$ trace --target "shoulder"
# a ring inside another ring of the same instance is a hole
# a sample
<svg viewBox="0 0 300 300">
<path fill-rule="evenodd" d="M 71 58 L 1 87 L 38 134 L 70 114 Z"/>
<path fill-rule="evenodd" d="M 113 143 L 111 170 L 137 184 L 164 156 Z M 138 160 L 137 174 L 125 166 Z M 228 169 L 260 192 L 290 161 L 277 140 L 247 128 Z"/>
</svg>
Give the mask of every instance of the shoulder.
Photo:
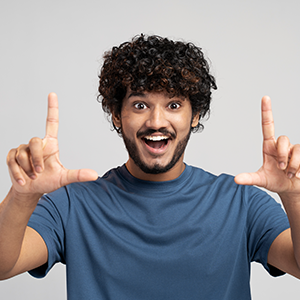
<svg viewBox="0 0 300 300">
<path fill-rule="evenodd" d="M 223 189 L 223 188 L 228 189 L 228 188 L 237 189 L 241 187 L 234 182 L 234 176 L 227 174 L 224 173 L 217 175 L 204 170 L 198 167 L 187 165 L 187 169 L 190 173 L 190 177 L 192 181 L 196 181 L 199 184 L 204 185 L 208 185 L 217 187 Z"/>
<path fill-rule="evenodd" d="M 217 175 L 213 174 L 202 169 L 197 167 L 191 166 L 187 166 L 188 169 L 190 169 L 190 181 L 198 185 L 205 187 L 205 186 L 215 195 L 226 197 L 234 198 L 236 202 L 237 198 L 247 206 L 252 205 L 260 205 L 261 201 L 270 203 L 274 204 L 278 204 L 268 193 L 259 188 L 255 186 L 249 186 L 236 184 L 234 180 L 234 176 L 229 174 L 224 173 Z M 260 204 L 256 202 L 260 200 Z"/>
<path fill-rule="evenodd" d="M 120 177 L 118 173 L 118 168 L 108 170 L 102 177 L 98 177 L 98 179 L 94 181 L 80 182 L 72 183 L 66 186 L 64 186 L 57 190 L 43 196 L 41 200 L 49 202 L 56 206 L 60 206 L 62 208 L 69 205 L 68 203 L 71 201 L 78 201 L 76 200 L 82 201 L 86 199 L 99 198 L 98 196 L 106 192 L 109 186 L 110 190 L 112 187 L 117 185 L 116 183 Z"/>
</svg>

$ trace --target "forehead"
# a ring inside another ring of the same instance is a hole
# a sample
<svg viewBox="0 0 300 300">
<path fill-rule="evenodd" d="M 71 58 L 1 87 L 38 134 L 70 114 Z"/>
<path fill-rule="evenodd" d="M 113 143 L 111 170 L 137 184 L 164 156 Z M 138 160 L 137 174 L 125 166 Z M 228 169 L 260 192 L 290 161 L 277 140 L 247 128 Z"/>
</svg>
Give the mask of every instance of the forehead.
<svg viewBox="0 0 300 300">
<path fill-rule="evenodd" d="M 124 100 L 128 100 L 132 98 L 136 98 L 137 97 L 143 99 L 164 99 L 168 100 L 173 99 L 179 99 L 183 101 L 187 100 L 189 99 L 181 95 L 177 95 L 171 94 L 165 91 L 133 91 L 129 88 L 127 88 L 127 90 Z"/>
</svg>

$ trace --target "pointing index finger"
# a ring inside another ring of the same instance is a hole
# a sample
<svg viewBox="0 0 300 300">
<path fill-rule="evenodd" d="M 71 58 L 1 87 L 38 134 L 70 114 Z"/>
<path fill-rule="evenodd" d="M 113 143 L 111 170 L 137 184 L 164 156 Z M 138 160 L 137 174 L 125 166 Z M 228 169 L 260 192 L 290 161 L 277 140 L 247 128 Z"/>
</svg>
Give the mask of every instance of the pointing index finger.
<svg viewBox="0 0 300 300">
<path fill-rule="evenodd" d="M 46 124 L 46 137 L 48 137 L 57 138 L 59 121 L 58 102 L 57 95 L 54 93 L 50 93 L 48 96 L 48 108 Z"/>
<path fill-rule="evenodd" d="M 264 141 L 269 140 L 275 140 L 275 135 L 274 122 L 271 105 L 271 100 L 268 96 L 264 96 L 262 99 L 261 107 L 262 119 L 262 129 L 263 137 Z"/>
</svg>

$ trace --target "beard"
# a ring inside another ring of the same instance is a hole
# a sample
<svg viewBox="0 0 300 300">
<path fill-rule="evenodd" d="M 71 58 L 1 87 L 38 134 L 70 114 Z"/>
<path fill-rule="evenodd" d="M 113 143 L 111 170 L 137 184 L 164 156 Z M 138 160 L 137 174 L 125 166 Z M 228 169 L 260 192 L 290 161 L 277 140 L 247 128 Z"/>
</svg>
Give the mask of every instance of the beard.
<svg viewBox="0 0 300 300">
<path fill-rule="evenodd" d="M 130 157 L 134 162 L 144 173 L 151 174 L 159 174 L 164 173 L 168 171 L 173 168 L 178 161 L 180 159 L 184 152 L 188 142 L 191 134 L 192 128 L 191 128 L 188 134 L 181 140 L 179 142 L 175 150 L 172 158 L 168 164 L 164 165 L 160 165 L 162 164 L 156 163 L 151 166 L 147 165 L 141 158 L 138 153 L 137 147 L 135 143 L 133 142 L 122 132 L 122 135 L 124 143 Z"/>
</svg>

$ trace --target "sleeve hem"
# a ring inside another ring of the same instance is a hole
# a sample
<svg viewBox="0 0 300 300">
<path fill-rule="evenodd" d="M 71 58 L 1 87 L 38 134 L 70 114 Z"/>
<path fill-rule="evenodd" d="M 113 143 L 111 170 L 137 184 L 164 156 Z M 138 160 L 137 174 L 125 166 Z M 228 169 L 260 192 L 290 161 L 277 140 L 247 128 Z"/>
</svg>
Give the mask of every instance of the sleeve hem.
<svg viewBox="0 0 300 300">
<path fill-rule="evenodd" d="M 48 258 L 47 262 L 43 265 L 35 269 L 28 271 L 28 273 L 32 276 L 36 278 L 41 278 L 45 277 L 52 267 L 53 265 L 52 263 L 50 266 L 49 261 L 51 262 L 52 261 L 51 256 L 51 244 L 50 239 L 47 239 L 47 235 L 39 226 L 35 226 L 35 224 L 34 223 L 29 221 L 29 222 L 27 226 L 31 228 L 37 232 L 41 237 L 44 241 L 46 245 L 48 253 Z"/>
<path fill-rule="evenodd" d="M 274 241 L 278 236 L 280 234 L 289 228 L 291 227 L 288 225 L 287 225 L 283 227 L 274 232 L 273 233 L 269 238 L 269 240 L 265 248 L 266 248 L 265 254 L 266 252 L 265 262 L 267 262 L 263 264 L 265 269 L 266 269 L 271 276 L 276 277 L 284 275 L 286 273 L 275 267 L 267 263 L 269 250 L 271 246 Z"/>
</svg>

